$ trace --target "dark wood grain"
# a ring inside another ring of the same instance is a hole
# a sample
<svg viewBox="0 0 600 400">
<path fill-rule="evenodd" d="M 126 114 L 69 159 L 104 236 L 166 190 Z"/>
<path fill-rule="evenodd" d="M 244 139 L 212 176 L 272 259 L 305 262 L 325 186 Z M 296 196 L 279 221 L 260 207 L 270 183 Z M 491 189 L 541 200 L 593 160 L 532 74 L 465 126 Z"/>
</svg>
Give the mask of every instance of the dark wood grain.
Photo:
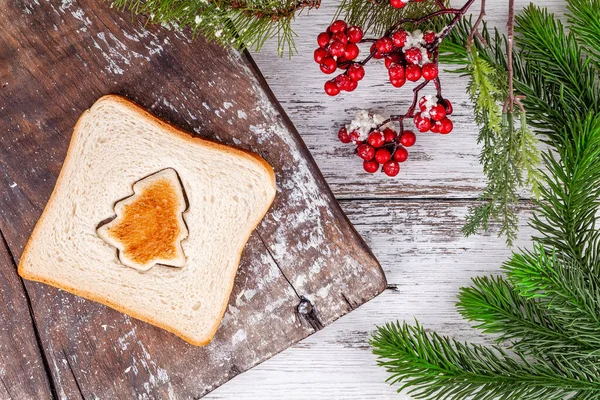
<svg viewBox="0 0 600 400">
<path fill-rule="evenodd" d="M 227 312 L 213 342 L 205 348 L 195 348 L 168 333 L 100 305 L 41 284 L 25 282 L 55 390 L 59 398 L 197 398 L 236 375 L 279 352 L 380 293 L 385 287 L 385 278 L 376 260 L 342 213 L 299 136 L 271 94 L 248 54 L 225 50 L 200 39 L 193 41 L 183 32 L 147 26 L 103 2 L 93 1 L 0 0 L 0 162 L 0 229 L 17 260 L 55 184 L 76 118 L 100 96 L 110 93 L 122 94 L 175 125 L 205 137 L 259 152 L 275 169 L 279 192 L 271 210 L 246 246 Z"/>
<path fill-rule="evenodd" d="M 0 399 L 14 399 L 51 398 L 52 390 L 38 343 L 26 295 L 23 289 L 23 282 L 17 274 L 16 266 L 3 240 L 0 236 Z"/>
</svg>

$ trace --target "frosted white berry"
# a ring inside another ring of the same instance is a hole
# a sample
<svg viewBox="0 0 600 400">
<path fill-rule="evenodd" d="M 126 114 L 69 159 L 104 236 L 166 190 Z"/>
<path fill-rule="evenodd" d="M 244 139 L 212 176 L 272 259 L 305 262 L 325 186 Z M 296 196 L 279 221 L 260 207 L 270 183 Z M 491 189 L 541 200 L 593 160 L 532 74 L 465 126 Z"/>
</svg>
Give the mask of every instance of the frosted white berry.
<svg viewBox="0 0 600 400">
<path fill-rule="evenodd" d="M 367 139 L 369 133 L 385 120 L 385 117 L 379 114 L 371 114 L 366 110 L 362 110 L 357 113 L 355 117 L 350 123 L 345 125 L 346 131 L 351 132 L 356 131 L 359 135 L 358 140 L 362 141 Z M 393 127 L 389 123 L 381 127 L 382 130 L 388 127 L 390 128 Z"/>
</svg>

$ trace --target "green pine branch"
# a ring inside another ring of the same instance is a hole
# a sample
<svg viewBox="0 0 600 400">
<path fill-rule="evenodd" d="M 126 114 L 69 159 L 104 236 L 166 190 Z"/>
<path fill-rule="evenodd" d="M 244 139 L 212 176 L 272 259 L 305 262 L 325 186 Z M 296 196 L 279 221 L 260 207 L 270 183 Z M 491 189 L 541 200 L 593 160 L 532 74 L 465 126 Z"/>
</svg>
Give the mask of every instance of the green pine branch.
<svg viewBox="0 0 600 400">
<path fill-rule="evenodd" d="M 438 399 L 600 399 L 600 234 L 596 224 L 600 204 L 600 105 L 598 101 L 598 82 L 600 75 L 593 47 L 581 33 L 582 26 L 592 32 L 597 19 L 586 23 L 591 11 L 600 10 L 600 0 L 569 0 L 570 21 L 576 26 L 569 31 L 547 11 L 535 6 L 528 6 L 517 19 L 517 49 L 515 63 L 515 89 L 528 97 L 524 101 L 529 123 L 550 148 L 542 156 L 543 165 L 539 194 L 531 224 L 536 231 L 533 250 L 516 252 L 503 266 L 508 278 L 496 277 L 475 278 L 470 287 L 461 289 L 457 306 L 460 313 L 484 332 L 494 334 L 497 346 L 484 346 L 460 343 L 433 333 L 429 334 L 419 325 L 391 324 L 379 328 L 372 341 L 374 352 L 390 374 L 390 380 L 419 398 Z M 495 74 L 506 69 L 502 37 L 495 31 L 489 48 L 476 43 L 477 56 L 490 67 L 484 84 L 477 84 L 486 90 Z M 466 24 L 446 46 L 445 58 L 457 62 L 462 73 L 473 74 L 473 63 L 462 46 L 456 45 L 463 34 L 463 44 L 469 31 Z M 522 137 L 517 146 L 522 149 L 535 145 Z M 483 34 L 487 41 L 492 35 L 484 28 Z M 492 211 L 483 211 L 483 217 L 492 215 Z M 505 351 L 498 345 L 510 347 Z"/>
<path fill-rule="evenodd" d="M 496 31 L 491 35 L 484 23 L 482 34 L 489 46 L 486 46 L 476 38 L 469 53 L 465 47 L 465 41 L 471 31 L 471 20 L 463 20 L 440 46 L 440 62 L 457 65 L 460 67 L 450 71 L 470 77 L 467 92 L 474 105 L 475 120 L 479 127 L 478 143 L 482 146 L 480 161 L 488 182 L 479 198 L 481 204 L 470 208 L 463 231 L 466 236 L 474 234 L 481 230 L 488 231 L 491 221 L 499 225 L 498 235 L 505 237 L 508 245 L 512 245 L 516 238 L 519 220 L 517 215 L 520 192 L 527 188 L 536 197 L 540 194 L 539 182 L 541 177 L 539 170 L 541 159 L 538 147 L 538 140 L 529 127 L 526 114 L 519 111 L 503 113 L 503 104 L 508 95 L 508 86 L 507 63 L 505 55 L 506 39 Z"/>
<path fill-rule="evenodd" d="M 537 202 L 538 210 L 533 216 L 531 224 L 540 233 L 534 238 L 549 249 L 555 249 L 561 258 L 565 258 L 580 265 L 596 269 L 600 267 L 597 263 L 600 250 L 598 243 L 600 233 L 596 227 L 596 215 L 600 207 L 600 114 L 596 113 L 582 121 L 583 115 L 570 117 L 566 120 L 569 125 L 558 132 L 552 134 L 553 151 L 549 151 L 544 154 L 544 160 L 548 170 L 544 173 L 546 185 L 541 188 L 541 201 Z"/>
<path fill-rule="evenodd" d="M 575 34 L 578 41 L 589 55 L 593 58 L 597 65 L 600 63 L 600 32 L 600 3 L 596 0 L 592 1 L 588 0 L 571 0 L 568 5 L 569 10 L 568 19 L 571 29 Z"/>
<path fill-rule="evenodd" d="M 474 327 L 485 332 L 499 335 L 494 339 L 499 343 L 509 343 L 516 352 L 524 354 L 541 355 L 563 355 L 567 353 L 572 356 L 586 356 L 595 355 L 600 349 L 597 345 L 592 345 L 578 337 L 564 331 L 559 321 L 546 312 L 546 305 L 540 299 L 524 297 L 512 284 L 501 277 L 479 277 L 474 279 L 471 287 L 461 289 L 457 306 L 458 311 L 466 319 L 477 323 Z"/>
<path fill-rule="evenodd" d="M 600 395 L 600 367 L 592 363 L 577 364 L 572 361 L 558 358 L 551 361 L 540 360 L 530 361 L 525 358 L 511 355 L 498 346 L 487 346 L 463 343 L 434 333 L 427 333 L 423 327 L 417 323 L 413 326 L 403 323 L 390 323 L 378 328 L 372 338 L 371 343 L 374 354 L 380 357 L 378 364 L 386 369 L 390 375 L 387 381 L 391 384 L 400 384 L 398 391 L 407 389 L 408 394 L 417 399 L 462 399 L 471 398 L 482 399 L 561 400 L 569 396 L 575 399 L 597 399 Z"/>
<path fill-rule="evenodd" d="M 287 51 L 291 54 L 295 49 L 293 40 L 295 35 L 291 27 L 291 23 L 299 12 L 319 7 L 321 0 L 176 0 L 114 0 L 113 4 L 117 7 L 130 10 L 134 14 L 148 14 L 150 23 L 158 23 L 177 28 L 187 27 L 196 35 L 204 36 L 223 45 L 232 46 L 239 48 L 247 47 L 259 50 L 269 38 L 278 37 L 278 48 L 280 55 Z"/>
<path fill-rule="evenodd" d="M 520 254 L 516 254 L 506 263 L 505 268 L 510 279 L 522 298 L 529 300 L 534 299 L 546 310 L 546 315 L 557 323 L 557 328 L 573 339 L 580 343 L 585 344 L 586 350 L 600 357 L 600 278 L 595 271 L 589 271 L 582 268 L 575 263 L 558 259 L 555 253 L 550 254 L 541 246 L 537 246 L 533 252 L 524 252 Z"/>
<path fill-rule="evenodd" d="M 404 7 L 399 9 L 391 6 L 388 0 L 342 0 L 336 12 L 335 18 L 342 18 L 351 25 L 357 25 L 362 27 L 365 32 L 369 32 L 378 37 L 383 34 L 393 25 L 399 20 L 405 18 L 415 18 L 432 13 L 438 9 L 434 1 L 421 2 L 410 2 Z M 406 26 L 405 28 L 411 30 L 413 26 Z"/>
</svg>

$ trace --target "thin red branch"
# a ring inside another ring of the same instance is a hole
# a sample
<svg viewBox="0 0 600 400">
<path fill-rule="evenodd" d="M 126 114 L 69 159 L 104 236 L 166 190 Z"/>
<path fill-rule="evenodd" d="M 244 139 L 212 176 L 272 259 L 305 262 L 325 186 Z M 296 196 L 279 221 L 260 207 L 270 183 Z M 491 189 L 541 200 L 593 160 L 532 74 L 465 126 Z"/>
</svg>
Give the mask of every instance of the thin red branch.
<svg viewBox="0 0 600 400">
<path fill-rule="evenodd" d="M 411 105 L 407 111 L 404 115 L 395 116 L 391 116 L 391 117 L 385 120 L 374 129 L 379 130 L 381 127 L 390 122 L 400 122 L 400 132 L 404 131 L 403 130 L 403 120 L 409 118 L 413 118 L 415 109 L 416 108 L 420 91 L 426 87 L 431 81 L 423 81 L 413 89 L 413 101 Z"/>
<path fill-rule="evenodd" d="M 281 19 L 288 19 L 294 16 L 296 12 L 305 8 L 312 9 L 318 9 L 321 4 L 321 0 L 300 0 L 286 8 L 282 9 L 274 9 L 270 11 L 251 10 L 249 4 L 244 0 L 234 0 L 229 7 L 234 10 L 245 9 L 241 11 L 244 15 L 259 18 L 268 18 L 273 21 L 277 21 Z"/>
<path fill-rule="evenodd" d="M 464 7 L 460 9 L 445 8 L 419 18 L 405 18 L 401 19 L 389 28 L 386 32 L 384 36 L 389 36 L 397 30 L 401 26 L 408 23 L 418 25 L 431 19 L 444 15 L 451 15 L 449 14 L 457 15 L 461 13 Z M 476 0 L 471 0 L 467 3 L 472 3 Z"/>
<path fill-rule="evenodd" d="M 509 12 L 507 25 L 508 29 L 507 46 L 508 91 L 508 96 L 503 107 L 503 111 L 512 113 L 514 110 L 514 106 L 516 103 L 522 112 L 524 109 L 519 98 L 514 95 L 514 86 L 513 82 L 514 78 L 513 61 L 514 31 L 514 23 L 515 17 L 514 13 L 515 9 L 514 0 L 509 0 Z"/>
<path fill-rule="evenodd" d="M 479 25 L 481 24 L 486 14 L 486 0 L 481 0 L 481 4 L 480 13 L 472 28 L 467 40 L 466 46 L 468 51 L 469 51 L 471 47 L 473 42 L 474 36 L 477 36 L 484 46 L 487 46 L 487 42 L 483 37 L 478 30 Z"/>
</svg>

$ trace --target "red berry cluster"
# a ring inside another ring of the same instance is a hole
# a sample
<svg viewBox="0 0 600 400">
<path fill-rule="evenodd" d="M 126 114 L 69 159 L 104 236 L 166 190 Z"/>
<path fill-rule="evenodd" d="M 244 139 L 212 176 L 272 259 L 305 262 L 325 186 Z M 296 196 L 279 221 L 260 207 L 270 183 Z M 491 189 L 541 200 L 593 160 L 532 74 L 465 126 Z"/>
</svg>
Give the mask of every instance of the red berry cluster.
<svg viewBox="0 0 600 400">
<path fill-rule="evenodd" d="M 331 96 L 336 96 L 342 91 L 354 91 L 365 75 L 364 66 L 372 59 L 384 59 L 390 82 L 394 87 L 403 87 L 407 81 L 414 82 L 424 80 L 413 87 L 413 101 L 404 115 L 393 115 L 386 119 L 379 115 L 371 114 L 365 110 L 358 113 L 356 118 L 338 132 L 338 136 L 341 142 L 354 144 L 358 155 L 363 161 L 363 169 L 371 174 L 380 170 L 388 176 L 396 176 L 400 170 L 400 164 L 408 159 L 407 148 L 415 144 L 417 135 L 412 131 L 404 129 L 404 123 L 411 118 L 418 132 L 429 132 L 448 134 L 453 130 L 453 122 L 448 118 L 452 113 L 452 104 L 442 97 L 442 89 L 439 77 L 438 60 L 439 44 L 456 24 L 457 16 L 463 16 L 471 2 L 460 9 L 447 8 L 442 2 L 437 1 L 440 10 L 417 20 L 421 22 L 439 15 L 447 14 L 456 16 L 451 23 L 440 32 L 415 30 L 409 31 L 402 28 L 410 24 L 414 25 L 415 20 L 410 18 L 401 19 L 389 29 L 383 37 L 375 38 L 364 38 L 363 30 L 358 26 L 349 26 L 344 20 L 336 20 L 323 32 L 318 35 L 317 41 L 319 46 L 314 53 L 314 59 L 320 66 L 323 73 L 330 74 L 341 68 L 342 73 L 325 83 L 324 88 L 326 93 Z M 435 86 L 437 96 L 423 96 L 419 102 L 420 92 L 431 83 Z M 360 53 L 358 45 L 364 43 L 370 43 L 370 49 L 364 60 L 356 60 Z M 390 0 L 390 4 L 396 8 L 402 8 L 410 1 L 419 2 L 423 0 Z M 390 127 L 395 121 L 400 125 L 397 131 Z"/>
<path fill-rule="evenodd" d="M 321 71 L 326 74 L 331 74 L 340 69 L 347 70 L 324 84 L 324 91 L 331 96 L 336 96 L 342 91 L 350 92 L 356 89 L 360 80 L 365 76 L 365 70 L 363 64 L 367 62 L 369 57 L 361 62 L 355 61 L 361 52 L 357 44 L 366 41 L 374 41 L 370 49 L 370 53 L 374 59 L 385 59 L 385 65 L 388 70 L 389 79 L 393 86 L 402 87 L 408 81 L 416 82 L 422 78 L 428 81 L 436 79 L 439 73 L 437 63 L 433 61 L 439 36 L 433 31 L 422 32 L 418 30 L 411 32 L 401 29 L 378 39 L 363 39 L 363 30 L 357 26 L 348 27 L 347 23 L 342 20 L 336 20 L 323 32 L 318 35 L 317 42 L 319 46 L 314 52 L 314 61 L 320 65 Z"/>
<path fill-rule="evenodd" d="M 410 33 L 402 29 L 392 33 L 390 37 L 383 37 L 379 39 L 370 47 L 374 58 L 379 59 L 384 58 L 390 81 L 394 87 L 401 87 L 405 84 L 407 80 L 415 82 L 422 78 L 428 81 L 433 80 L 438 77 L 438 68 L 436 64 L 430 61 L 433 57 L 433 55 L 428 47 L 433 46 L 437 39 L 436 33 L 432 31 L 428 31 L 423 34 L 419 31 Z"/>
<path fill-rule="evenodd" d="M 408 151 L 405 149 L 415 144 L 416 140 L 416 136 L 414 132 L 410 131 L 405 131 L 398 137 L 397 132 L 390 128 L 385 128 L 382 132 L 377 130 L 371 132 L 368 136 L 367 140 L 360 141 L 358 131 L 348 132 L 345 126 L 338 131 L 338 137 L 342 143 L 355 143 L 358 156 L 364 160 L 363 165 L 364 170 L 370 173 L 376 173 L 382 164 L 381 170 L 387 175 L 392 177 L 397 175 L 400 171 L 400 167 L 399 163 L 406 161 L 408 157 Z"/>
<path fill-rule="evenodd" d="M 420 112 L 415 113 L 413 120 L 418 131 L 423 132 L 431 131 L 435 133 L 446 134 L 450 133 L 453 129 L 453 123 L 447 116 L 452 114 L 453 109 L 449 100 L 439 98 L 432 96 L 424 96 L 419 101 Z"/>
<path fill-rule="evenodd" d="M 348 27 L 345 21 L 337 20 L 328 27 L 326 31 L 319 34 L 317 40 L 319 46 L 314 52 L 314 59 L 320 66 L 321 71 L 326 74 L 333 74 L 338 68 L 347 70 L 347 71 L 326 82 L 324 86 L 325 92 L 332 97 L 338 94 L 343 90 L 350 92 L 356 89 L 358 83 L 364 76 L 364 67 L 359 63 L 352 63 L 359 56 L 359 49 L 357 45 L 363 39 L 363 32 L 361 28 L 357 26 Z"/>
</svg>

